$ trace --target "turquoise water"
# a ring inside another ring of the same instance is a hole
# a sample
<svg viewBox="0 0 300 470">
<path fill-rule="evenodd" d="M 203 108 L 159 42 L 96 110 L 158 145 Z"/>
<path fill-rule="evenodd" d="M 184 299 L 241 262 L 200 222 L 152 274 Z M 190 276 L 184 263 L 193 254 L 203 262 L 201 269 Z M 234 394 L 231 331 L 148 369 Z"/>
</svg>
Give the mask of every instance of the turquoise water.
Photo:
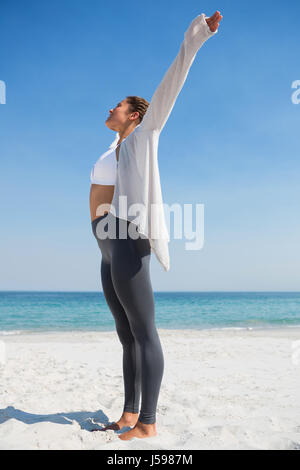
<svg viewBox="0 0 300 470">
<path fill-rule="evenodd" d="M 154 292 L 156 324 L 158 328 L 171 329 L 247 328 L 265 328 L 293 326 L 300 326 L 300 292 Z M 115 323 L 102 292 L 63 292 L 1 291 L 0 296 L 0 334 L 7 334 L 17 331 L 62 331 L 81 330 L 88 331 L 103 330 L 108 331 L 115 330 Z"/>
</svg>

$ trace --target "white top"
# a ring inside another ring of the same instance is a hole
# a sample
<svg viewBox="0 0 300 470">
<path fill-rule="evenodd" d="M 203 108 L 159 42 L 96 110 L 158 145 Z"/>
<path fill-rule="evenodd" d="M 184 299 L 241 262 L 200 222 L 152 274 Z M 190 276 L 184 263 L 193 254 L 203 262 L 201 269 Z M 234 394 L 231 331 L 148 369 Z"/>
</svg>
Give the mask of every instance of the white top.
<svg viewBox="0 0 300 470">
<path fill-rule="evenodd" d="M 116 179 L 117 169 L 118 163 L 116 158 L 115 145 L 112 150 L 110 145 L 110 149 L 100 156 L 99 158 L 92 168 L 90 176 L 90 180 L 92 184 L 107 185 L 115 185 Z"/>
<path fill-rule="evenodd" d="M 156 90 L 149 105 L 141 123 L 120 143 L 119 159 L 113 198 L 109 212 L 118 217 L 133 222 L 138 226 L 138 231 L 149 238 L 151 249 L 166 272 L 170 269 L 170 262 L 168 244 L 170 239 L 166 223 L 160 181 L 158 162 L 158 148 L 159 136 L 169 116 L 186 79 L 188 73 L 198 51 L 206 40 L 218 32 L 210 30 L 205 20 L 207 16 L 203 13 L 193 20 L 184 35 L 184 39 L 181 45 L 177 56 L 165 74 L 162 81 Z M 109 148 L 114 148 L 120 137 L 117 131 L 115 139 Z"/>
</svg>

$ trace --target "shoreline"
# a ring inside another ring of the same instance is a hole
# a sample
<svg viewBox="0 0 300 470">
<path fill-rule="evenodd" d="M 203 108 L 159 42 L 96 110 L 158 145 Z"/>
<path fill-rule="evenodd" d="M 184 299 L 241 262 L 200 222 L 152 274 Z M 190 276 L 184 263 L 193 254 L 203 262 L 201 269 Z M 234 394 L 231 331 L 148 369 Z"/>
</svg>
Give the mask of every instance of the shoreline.
<svg viewBox="0 0 300 470">
<path fill-rule="evenodd" d="M 230 333 L 234 334 L 241 333 L 271 334 L 272 333 L 277 334 L 281 333 L 285 334 L 289 333 L 290 334 L 300 335 L 300 325 L 287 325 L 283 326 L 241 327 L 223 327 L 201 328 L 161 328 L 157 327 L 158 332 L 164 334 L 169 334 L 184 333 L 193 335 L 206 334 L 210 333 L 213 334 Z M 38 329 L 34 330 L 0 330 L 0 339 L 7 338 L 17 337 L 44 336 L 51 336 L 56 335 L 60 336 L 67 335 L 77 336 L 90 335 L 110 334 L 114 333 L 117 334 L 116 329 L 108 330 L 95 330 L 81 329 L 65 330 Z"/>
</svg>

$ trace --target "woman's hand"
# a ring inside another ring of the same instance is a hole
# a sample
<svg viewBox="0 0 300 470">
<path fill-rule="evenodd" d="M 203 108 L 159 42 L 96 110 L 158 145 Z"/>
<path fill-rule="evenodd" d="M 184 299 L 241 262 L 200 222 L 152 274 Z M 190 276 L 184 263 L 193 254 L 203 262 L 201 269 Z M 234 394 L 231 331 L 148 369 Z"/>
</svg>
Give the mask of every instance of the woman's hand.
<svg viewBox="0 0 300 470">
<path fill-rule="evenodd" d="M 211 31 L 214 32 L 218 29 L 219 25 L 219 23 L 223 17 L 218 10 L 212 16 L 206 19 L 206 21 Z"/>
</svg>

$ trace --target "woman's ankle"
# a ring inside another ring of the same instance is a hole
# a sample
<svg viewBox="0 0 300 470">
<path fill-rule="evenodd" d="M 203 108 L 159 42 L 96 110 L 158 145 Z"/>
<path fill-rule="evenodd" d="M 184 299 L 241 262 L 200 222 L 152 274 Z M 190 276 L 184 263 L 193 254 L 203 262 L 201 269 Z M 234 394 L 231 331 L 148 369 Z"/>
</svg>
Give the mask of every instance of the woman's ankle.
<svg viewBox="0 0 300 470">
<path fill-rule="evenodd" d="M 123 419 L 125 421 L 137 421 L 137 419 L 139 414 L 137 411 L 137 413 L 125 411 L 124 410 L 121 419 Z"/>
<path fill-rule="evenodd" d="M 138 420 L 137 423 L 139 426 L 144 428 L 147 429 L 155 428 L 156 426 L 156 422 L 152 423 L 143 423 L 142 421 Z"/>
</svg>

